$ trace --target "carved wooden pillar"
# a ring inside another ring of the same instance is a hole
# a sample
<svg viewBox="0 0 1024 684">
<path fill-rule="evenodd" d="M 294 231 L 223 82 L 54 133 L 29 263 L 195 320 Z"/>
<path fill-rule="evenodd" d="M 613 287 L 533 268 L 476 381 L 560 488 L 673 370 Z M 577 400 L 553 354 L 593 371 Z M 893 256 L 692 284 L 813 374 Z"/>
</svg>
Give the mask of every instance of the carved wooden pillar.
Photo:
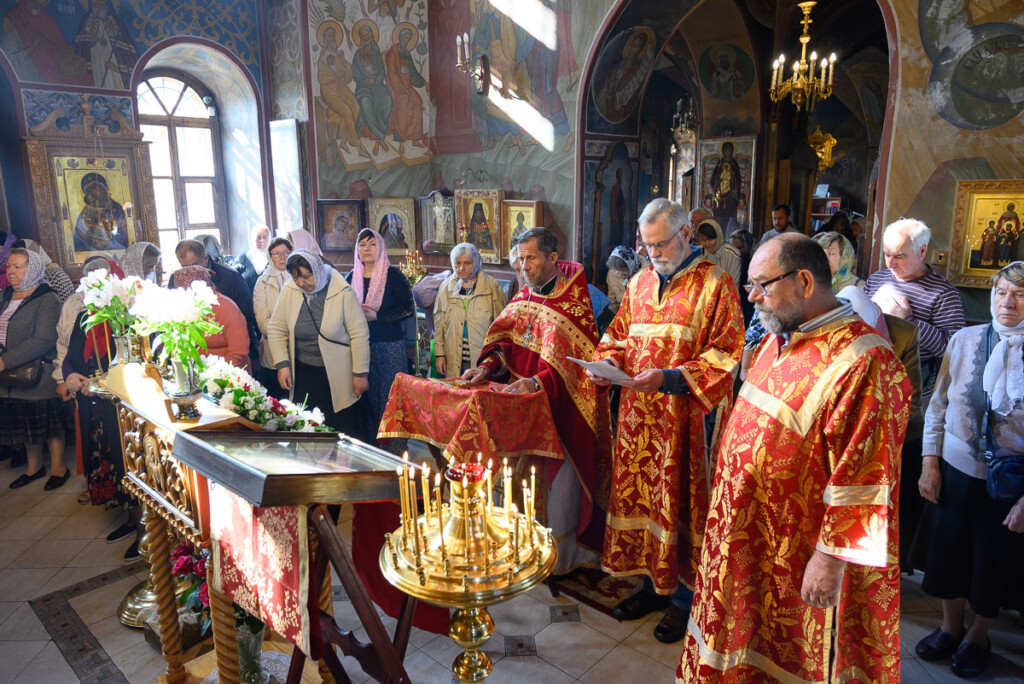
<svg viewBox="0 0 1024 684">
<path fill-rule="evenodd" d="M 171 573 L 170 548 L 167 525 L 163 518 L 152 510 L 148 510 L 147 532 L 151 545 L 152 577 L 156 590 L 162 652 L 168 663 L 166 678 L 169 684 L 180 684 L 185 681 L 185 670 L 183 664 L 182 646 L 173 578 Z"/>
<path fill-rule="evenodd" d="M 239 684 L 241 679 L 234 613 L 232 601 L 223 593 L 213 588 L 213 563 L 207 563 L 207 577 L 215 651 L 216 655 L 219 681 L 223 684 Z"/>
</svg>

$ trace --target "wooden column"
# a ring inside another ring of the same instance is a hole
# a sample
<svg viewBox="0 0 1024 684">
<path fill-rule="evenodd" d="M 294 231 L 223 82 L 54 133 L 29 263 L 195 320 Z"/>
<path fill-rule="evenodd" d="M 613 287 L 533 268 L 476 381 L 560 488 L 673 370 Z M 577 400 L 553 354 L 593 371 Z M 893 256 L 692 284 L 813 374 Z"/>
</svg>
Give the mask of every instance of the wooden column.
<svg viewBox="0 0 1024 684">
<path fill-rule="evenodd" d="M 151 549 L 152 576 L 156 591 L 162 653 L 167 661 L 166 679 L 169 684 L 180 684 L 185 681 L 185 670 L 183 664 L 182 644 L 179 626 L 174 584 L 171 572 L 170 545 L 166 523 L 160 515 L 150 509 L 147 525 L 147 533 L 150 539 Z"/>
</svg>

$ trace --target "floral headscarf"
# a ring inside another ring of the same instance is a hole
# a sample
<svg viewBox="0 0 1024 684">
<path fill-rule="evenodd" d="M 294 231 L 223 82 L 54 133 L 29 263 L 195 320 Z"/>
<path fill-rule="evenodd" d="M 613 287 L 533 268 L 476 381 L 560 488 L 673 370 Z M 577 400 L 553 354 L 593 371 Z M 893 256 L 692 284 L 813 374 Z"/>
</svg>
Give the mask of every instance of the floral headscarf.
<svg viewBox="0 0 1024 684">
<path fill-rule="evenodd" d="M 121 262 L 125 274 L 136 277 L 141 279 L 145 279 L 144 254 L 149 247 L 159 250 L 153 243 L 143 241 L 132 243 L 123 253 L 121 257 Z"/>
<path fill-rule="evenodd" d="M 999 336 L 999 341 L 992 350 L 983 372 L 983 386 L 990 399 L 992 410 L 1004 416 L 1008 416 L 1018 401 L 1024 400 L 1024 356 L 1021 351 L 1024 346 L 1024 320 L 1013 328 L 1000 323 L 996 317 L 996 287 L 991 287 L 990 306 L 993 319 L 991 324 Z M 1024 262 L 1016 261 L 1000 270 L 1000 277 L 1005 278 L 1004 272 L 1016 266 L 1015 271 L 1019 272 L 1020 267 L 1024 266 Z"/>
<path fill-rule="evenodd" d="M 315 238 L 307 231 L 303 229 L 296 229 L 289 232 L 289 238 L 295 250 L 308 250 L 322 257 L 322 252 Z"/>
<path fill-rule="evenodd" d="M 627 267 L 628 271 L 628 275 L 627 279 L 643 268 L 643 264 L 640 258 L 633 249 L 626 246 L 621 245 L 614 248 L 609 258 L 615 257 L 621 259 Z"/>
<path fill-rule="evenodd" d="M 212 283 L 212 279 L 214 272 L 200 265 L 192 265 L 181 268 L 173 273 L 172 278 L 174 283 L 178 288 L 187 289 L 194 281 L 202 281 L 210 285 L 212 289 L 216 289 Z"/>
<path fill-rule="evenodd" d="M 313 275 L 314 281 L 314 291 L 309 294 L 314 294 L 318 293 L 326 287 L 330 280 L 329 268 L 318 253 L 312 251 L 307 249 L 296 249 L 288 258 L 287 263 L 292 264 L 294 260 L 303 260 Z"/>
<path fill-rule="evenodd" d="M 857 286 L 860 281 L 853 272 L 856 262 L 856 255 L 851 243 L 842 234 L 835 232 L 825 232 L 814 236 L 814 240 L 826 249 L 839 240 L 841 247 L 841 253 L 839 266 L 832 279 L 832 286 L 833 292 L 838 292 L 849 285 Z"/>
<path fill-rule="evenodd" d="M 28 266 L 23 279 L 19 285 L 14 287 L 14 290 L 20 292 L 30 291 L 36 287 L 44 280 L 45 272 L 45 265 L 41 256 L 37 253 L 30 250 L 26 250 L 28 261 Z"/>
<path fill-rule="evenodd" d="M 364 228 L 358 234 L 356 244 L 368 236 L 373 236 L 377 252 L 376 258 L 370 278 L 369 288 L 364 297 L 364 266 L 358 255 L 354 260 L 352 286 L 361 304 L 376 311 L 380 308 L 382 302 L 387 279 L 387 274 L 390 264 L 384 239 L 378 232 L 368 228 Z"/>
</svg>

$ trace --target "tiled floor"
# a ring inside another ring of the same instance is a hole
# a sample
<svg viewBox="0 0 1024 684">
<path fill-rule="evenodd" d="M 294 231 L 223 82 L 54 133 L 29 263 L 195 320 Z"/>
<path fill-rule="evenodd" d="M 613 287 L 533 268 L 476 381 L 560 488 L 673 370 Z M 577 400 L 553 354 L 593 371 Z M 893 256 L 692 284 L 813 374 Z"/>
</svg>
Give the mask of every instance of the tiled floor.
<svg viewBox="0 0 1024 684">
<path fill-rule="evenodd" d="M 121 523 L 121 514 L 78 504 L 75 500 L 85 483 L 77 476 L 56 492 L 43 492 L 41 480 L 15 492 L 6 487 L 19 473 L 3 462 L 0 466 L 0 683 L 55 684 L 80 681 L 28 601 L 122 567 L 121 558 L 130 541 L 107 544 L 103 537 Z M 556 599 L 542 586 L 510 602 L 494 606 L 491 612 L 497 631 L 485 647 L 495 666 L 488 683 L 516 682 L 649 684 L 673 682 L 680 646 L 660 644 L 651 633 L 661 615 L 623 624 L 589 607 L 563 597 Z M 126 682 L 151 684 L 165 665 L 139 632 L 123 627 L 113 615 L 119 601 L 137 580 L 134 576 L 111 575 L 100 587 L 67 600 Z M 902 680 L 911 684 L 958 681 L 944 664 L 921 663 L 913 655 L 913 645 L 939 623 L 938 603 L 920 592 L 918 576 L 904 579 L 902 603 Z M 413 630 L 406 665 L 415 682 L 448 684 L 451 680 L 450 666 L 459 649 L 448 637 Z M 994 654 L 991 669 L 977 681 L 1024 682 L 1024 632 L 1016 614 L 1003 615 L 992 636 Z M 366 638 L 347 599 L 334 603 L 338 625 Z M 342 660 L 356 684 L 369 680 L 352 658 Z M 342 531 L 346 537 L 351 529 L 350 516 L 343 516 Z M 395 621 L 385 617 L 385 627 L 392 630 Z"/>
</svg>

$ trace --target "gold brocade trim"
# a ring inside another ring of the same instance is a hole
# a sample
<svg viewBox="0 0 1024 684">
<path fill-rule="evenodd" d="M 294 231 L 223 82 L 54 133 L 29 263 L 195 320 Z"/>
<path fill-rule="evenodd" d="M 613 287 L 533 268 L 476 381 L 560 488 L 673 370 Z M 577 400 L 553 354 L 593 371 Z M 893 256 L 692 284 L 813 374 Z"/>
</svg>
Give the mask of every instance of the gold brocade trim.
<svg viewBox="0 0 1024 684">
<path fill-rule="evenodd" d="M 608 514 L 607 517 L 607 525 L 613 529 L 625 531 L 633 531 L 638 530 L 645 531 L 654 536 L 662 543 L 668 545 L 675 544 L 678 537 L 678 533 L 673 531 L 668 531 L 664 529 L 652 520 L 648 518 L 623 518 Z M 702 536 L 690 540 L 696 544 L 700 544 L 702 540 Z"/>
<path fill-rule="evenodd" d="M 884 549 L 880 551 L 873 551 L 861 549 L 848 548 L 828 546 L 818 542 L 815 549 L 829 555 L 845 560 L 851 561 L 859 565 L 878 567 L 882 568 L 886 566 L 888 557 Z"/>
<path fill-rule="evenodd" d="M 715 651 L 708 646 L 699 628 L 691 615 L 687 627 L 688 631 L 692 635 L 698 646 L 700 658 L 703 663 L 723 673 L 732 668 L 741 665 L 749 665 L 758 669 L 784 684 L 824 684 L 824 680 L 807 680 L 799 677 L 783 669 L 764 655 L 752 649 L 746 648 L 726 654 Z"/>
<path fill-rule="evenodd" d="M 697 357 L 703 359 L 713 366 L 729 373 L 735 377 L 739 364 L 733 357 L 716 348 L 707 348 Z"/>
<path fill-rule="evenodd" d="M 634 323 L 629 326 L 628 336 L 633 337 L 650 337 L 669 338 L 677 340 L 691 341 L 693 337 L 692 331 L 688 325 L 673 323 Z"/>
<path fill-rule="evenodd" d="M 823 495 L 823 500 L 826 505 L 835 506 L 890 505 L 891 489 L 889 485 L 849 485 L 845 486 L 833 485 L 827 485 Z"/>
<path fill-rule="evenodd" d="M 870 334 L 859 337 L 852 342 L 828 364 L 804 399 L 799 410 L 794 409 L 780 399 L 769 394 L 750 382 L 744 383 L 739 395 L 791 430 L 805 438 L 807 434 L 838 381 L 858 359 L 877 347 L 887 346 L 883 338 Z M 843 319 L 843 325 L 848 323 L 849 319 Z M 791 341 L 787 349 L 794 345 Z"/>
<path fill-rule="evenodd" d="M 848 681 L 871 682 L 878 681 L 872 678 L 865 670 L 858 666 L 853 665 L 839 672 L 836 678 L 840 684 Z"/>
</svg>

